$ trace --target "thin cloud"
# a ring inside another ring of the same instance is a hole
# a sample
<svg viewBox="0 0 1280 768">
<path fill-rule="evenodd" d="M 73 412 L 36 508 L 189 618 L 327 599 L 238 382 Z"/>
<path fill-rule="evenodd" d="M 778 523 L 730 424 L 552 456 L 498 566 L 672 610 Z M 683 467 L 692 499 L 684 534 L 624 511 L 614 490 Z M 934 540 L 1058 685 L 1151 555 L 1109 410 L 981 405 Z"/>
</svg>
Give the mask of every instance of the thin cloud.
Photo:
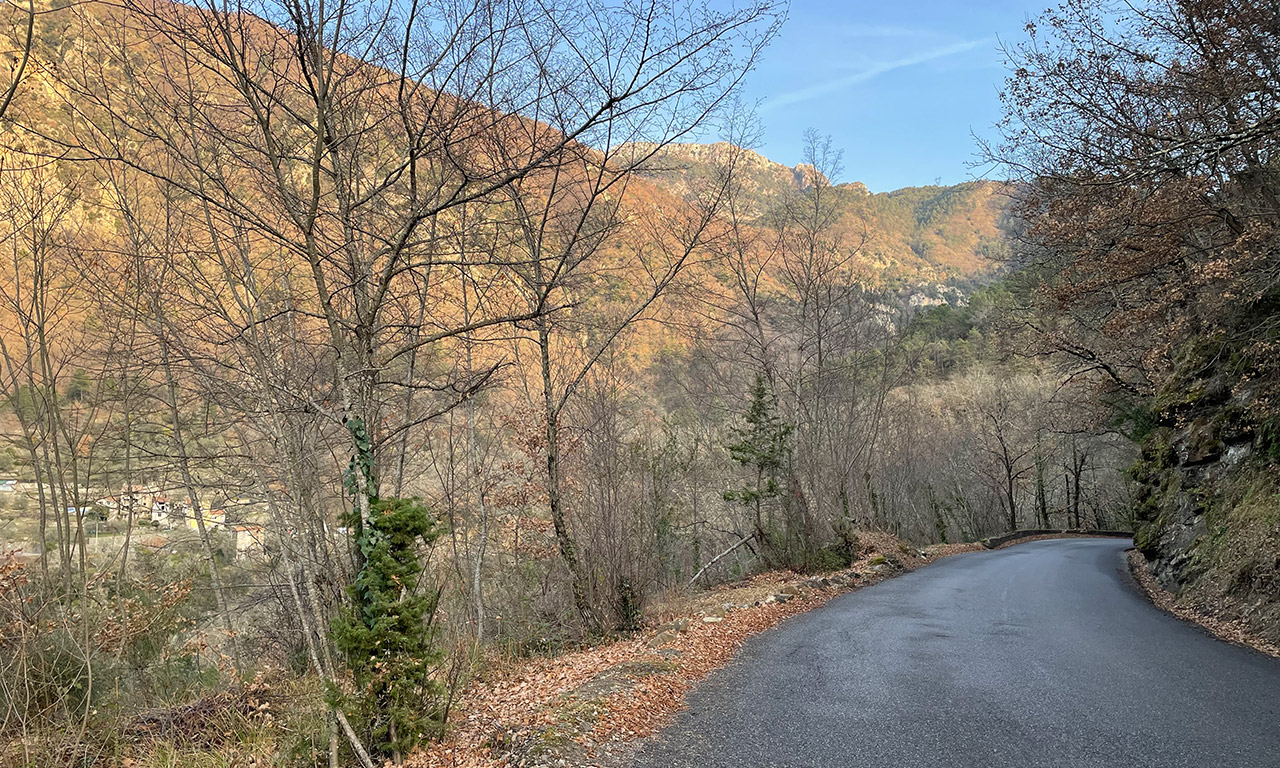
<svg viewBox="0 0 1280 768">
<path fill-rule="evenodd" d="M 855 73 L 785 93 L 774 99 L 767 100 L 760 112 L 767 112 L 806 101 L 843 90 L 853 85 L 867 81 L 892 71 L 914 66 L 966 52 L 995 41 L 995 37 L 987 37 L 978 40 L 966 41 L 927 51 L 905 58 L 881 63 Z"/>
<path fill-rule="evenodd" d="M 852 23 L 838 26 L 838 30 L 848 37 L 853 38 L 864 38 L 889 40 L 936 38 L 942 37 L 944 33 L 932 29 L 894 25 L 884 25 Z"/>
</svg>

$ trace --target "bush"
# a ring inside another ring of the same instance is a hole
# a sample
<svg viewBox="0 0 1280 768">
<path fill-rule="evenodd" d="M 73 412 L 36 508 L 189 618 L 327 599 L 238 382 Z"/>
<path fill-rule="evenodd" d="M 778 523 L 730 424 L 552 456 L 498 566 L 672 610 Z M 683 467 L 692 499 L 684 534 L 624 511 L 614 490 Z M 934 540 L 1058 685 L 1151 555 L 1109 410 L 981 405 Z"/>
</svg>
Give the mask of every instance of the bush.
<svg viewBox="0 0 1280 768">
<path fill-rule="evenodd" d="M 618 582 L 616 590 L 617 596 L 617 611 L 619 619 L 618 630 L 624 632 L 635 632 L 641 628 L 643 620 L 643 613 L 640 597 L 629 581 L 624 579 Z"/>
<path fill-rule="evenodd" d="M 849 567 L 856 558 L 856 554 L 844 543 L 838 543 L 819 548 L 809 557 L 806 570 L 815 573 L 827 572 L 839 570 Z"/>
</svg>

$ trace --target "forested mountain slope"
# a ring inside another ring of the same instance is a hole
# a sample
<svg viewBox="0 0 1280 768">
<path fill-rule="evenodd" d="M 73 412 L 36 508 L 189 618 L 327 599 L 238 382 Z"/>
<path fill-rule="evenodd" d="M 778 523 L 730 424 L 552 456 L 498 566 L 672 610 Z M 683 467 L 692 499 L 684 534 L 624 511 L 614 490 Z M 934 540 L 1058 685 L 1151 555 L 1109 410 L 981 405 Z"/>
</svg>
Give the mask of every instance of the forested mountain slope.
<svg viewBox="0 0 1280 768">
<path fill-rule="evenodd" d="M 849 247 L 860 247 L 870 275 L 886 281 L 944 281 L 988 274 L 1007 253 L 1007 244 L 1000 225 L 1009 199 L 1009 187 L 995 182 L 971 182 L 949 187 L 910 187 L 886 193 L 870 193 L 862 183 L 837 183 L 832 190 L 838 220 L 834 227 Z M 813 183 L 815 170 L 811 164 L 788 167 L 749 151 L 743 153 L 739 168 L 742 201 L 747 212 L 759 218 L 760 225 L 769 227 L 771 216 L 789 196 Z M 659 150 L 640 174 L 680 194 L 697 181 L 714 175 L 715 162 L 731 149 L 725 145 L 673 144 Z"/>
</svg>

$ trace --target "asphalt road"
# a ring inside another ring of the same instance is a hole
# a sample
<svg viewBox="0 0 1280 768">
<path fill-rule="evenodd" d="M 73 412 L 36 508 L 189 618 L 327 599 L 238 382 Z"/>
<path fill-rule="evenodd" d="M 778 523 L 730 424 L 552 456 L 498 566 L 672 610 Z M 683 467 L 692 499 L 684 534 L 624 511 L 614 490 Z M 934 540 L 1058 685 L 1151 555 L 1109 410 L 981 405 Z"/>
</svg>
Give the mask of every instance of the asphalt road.
<svg viewBox="0 0 1280 768">
<path fill-rule="evenodd" d="M 859 768 L 863 766 L 1104 768 L 1108 766 L 1280 768 L 1280 661 L 1223 642 L 1154 608 L 1136 589 L 1122 559 L 1127 540 L 1071 539 L 1028 543 L 997 551 L 960 555 L 832 601 L 751 640 L 732 664 L 708 677 L 689 697 L 689 709 L 669 728 L 643 746 L 635 765 L 654 768 Z"/>
</svg>

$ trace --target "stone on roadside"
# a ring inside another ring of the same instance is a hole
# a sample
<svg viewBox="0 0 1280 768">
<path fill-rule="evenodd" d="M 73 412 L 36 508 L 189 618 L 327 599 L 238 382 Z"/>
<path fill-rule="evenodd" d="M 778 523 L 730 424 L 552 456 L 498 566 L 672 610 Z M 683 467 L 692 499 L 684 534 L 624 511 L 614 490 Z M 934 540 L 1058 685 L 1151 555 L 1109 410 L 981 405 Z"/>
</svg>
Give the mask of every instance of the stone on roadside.
<svg viewBox="0 0 1280 768">
<path fill-rule="evenodd" d="M 659 628 L 660 631 L 667 631 L 675 633 L 682 633 L 688 630 L 690 623 L 690 618 L 683 617 L 667 623 Z"/>
<path fill-rule="evenodd" d="M 655 635 L 648 643 L 648 648 L 656 648 L 674 641 L 678 637 L 675 632 L 668 630 L 664 630 Z"/>
</svg>

